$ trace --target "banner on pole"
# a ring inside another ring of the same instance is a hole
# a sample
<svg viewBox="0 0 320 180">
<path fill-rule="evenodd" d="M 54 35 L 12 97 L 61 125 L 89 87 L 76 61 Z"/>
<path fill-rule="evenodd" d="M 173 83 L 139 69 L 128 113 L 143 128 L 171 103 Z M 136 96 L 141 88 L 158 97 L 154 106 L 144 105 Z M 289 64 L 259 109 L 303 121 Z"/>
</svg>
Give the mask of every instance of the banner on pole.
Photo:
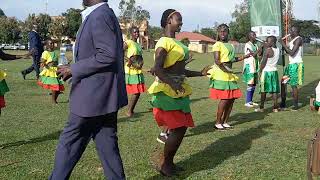
<svg viewBox="0 0 320 180">
<path fill-rule="evenodd" d="M 263 37 L 270 36 L 272 35 L 277 37 L 281 36 L 282 28 L 282 19 L 281 4 L 281 0 L 249 0 L 249 9 L 252 31 L 255 31 L 258 37 Z"/>
<path fill-rule="evenodd" d="M 254 31 L 259 38 L 265 40 L 267 36 L 276 36 L 277 38 L 282 37 L 282 7 L 281 5 L 282 1 L 280 0 L 249 0 L 249 10 L 251 26 L 251 30 Z M 280 58 L 279 63 L 279 64 L 284 65 L 284 58 Z M 277 44 L 280 49 L 282 49 L 280 44 Z"/>
</svg>

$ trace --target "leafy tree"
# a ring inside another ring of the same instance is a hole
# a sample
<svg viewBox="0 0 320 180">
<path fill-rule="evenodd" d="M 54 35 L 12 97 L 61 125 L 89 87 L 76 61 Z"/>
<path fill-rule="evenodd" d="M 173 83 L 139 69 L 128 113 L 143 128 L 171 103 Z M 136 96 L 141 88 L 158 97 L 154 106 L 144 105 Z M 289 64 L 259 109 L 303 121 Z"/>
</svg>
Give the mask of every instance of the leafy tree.
<svg viewBox="0 0 320 180">
<path fill-rule="evenodd" d="M 211 28 L 202 28 L 200 31 L 201 34 L 214 39 L 216 38 L 216 33 L 217 35 L 216 30 L 217 29 Z"/>
<path fill-rule="evenodd" d="M 247 33 L 251 30 L 250 18 L 248 10 L 248 0 L 244 0 L 241 4 L 236 5 L 234 12 L 232 13 L 232 17 L 234 20 L 229 24 L 230 28 L 230 32 L 231 38 L 240 42 L 246 42 L 246 37 Z"/>
<path fill-rule="evenodd" d="M 28 39 L 28 33 L 31 31 L 34 24 L 37 24 L 36 19 L 37 21 L 37 18 L 35 14 L 33 13 L 34 14 L 29 14 L 25 21 L 20 23 L 21 31 L 20 35 L 21 37 L 22 42 L 26 44 L 29 40 Z"/>
<path fill-rule="evenodd" d="M 148 32 L 150 36 L 151 39 L 156 40 L 161 38 L 163 34 L 163 29 L 159 27 L 155 26 L 149 26 L 148 31 L 150 32 Z"/>
<path fill-rule="evenodd" d="M 65 33 L 64 35 L 71 37 L 76 37 L 77 32 L 82 22 L 82 18 L 81 13 L 82 10 L 78 9 L 70 8 L 72 9 L 68 9 L 65 14 L 64 12 L 62 15 L 65 17 Z"/>
<path fill-rule="evenodd" d="M 61 41 L 62 36 L 65 35 L 66 26 L 66 22 L 65 18 L 61 17 L 63 18 L 58 18 L 52 21 L 50 25 L 49 26 L 49 33 L 51 37 L 60 41 Z"/>
<path fill-rule="evenodd" d="M 291 24 L 300 28 L 300 33 L 303 38 L 304 42 L 306 43 L 310 43 L 312 37 L 313 38 L 320 38 L 320 29 L 318 25 L 316 24 L 319 22 L 312 20 L 299 20 L 293 19 Z"/>
<path fill-rule="evenodd" d="M 8 43 L 12 44 L 18 42 L 19 38 L 20 31 L 19 22 L 17 19 L 13 18 L 0 17 L 0 25 L 1 23 L 0 30 L 0 42 L 4 43 Z"/>
<path fill-rule="evenodd" d="M 32 30 L 32 26 L 36 24 L 37 26 L 38 24 L 38 32 L 41 37 L 41 38 L 46 39 L 49 37 L 49 25 L 50 25 L 52 21 L 51 17 L 47 14 L 42 14 L 42 13 L 37 16 L 34 14 L 29 14 L 29 15 L 25 22 L 26 28 L 23 30 L 28 32 Z"/>
<path fill-rule="evenodd" d="M 50 25 L 52 21 L 51 17 L 47 14 L 39 14 L 37 18 L 38 28 L 39 26 L 39 32 L 40 36 L 44 39 L 47 39 L 49 36 L 49 25 Z"/>
<path fill-rule="evenodd" d="M 197 30 L 194 30 L 191 32 L 196 33 L 201 33 Z"/>
<path fill-rule="evenodd" d="M 4 17 L 2 16 L 6 17 L 6 16 L 3 10 L 0 8 L 0 17 Z"/>
<path fill-rule="evenodd" d="M 136 6 L 136 1 L 134 0 L 121 0 L 118 7 L 120 11 L 120 15 L 119 17 L 121 22 L 128 23 L 130 23 L 132 27 L 132 25 L 134 25 L 138 26 L 144 20 L 149 20 L 150 18 L 150 13 L 146 10 L 145 10 L 140 6 Z"/>
</svg>

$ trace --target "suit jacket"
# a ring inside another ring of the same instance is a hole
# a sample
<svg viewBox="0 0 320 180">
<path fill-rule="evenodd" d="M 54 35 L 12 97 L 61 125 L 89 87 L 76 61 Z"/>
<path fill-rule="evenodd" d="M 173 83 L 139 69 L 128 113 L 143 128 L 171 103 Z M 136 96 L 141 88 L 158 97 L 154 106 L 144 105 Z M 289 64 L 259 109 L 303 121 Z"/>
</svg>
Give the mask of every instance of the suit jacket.
<svg viewBox="0 0 320 180">
<path fill-rule="evenodd" d="M 75 63 L 71 65 L 72 77 L 72 84 L 70 96 L 70 112 L 82 117 L 93 117 L 103 115 L 117 111 L 128 103 L 124 75 L 124 58 L 122 33 L 116 16 L 111 8 L 106 3 L 93 11 L 82 24 L 78 32 L 75 48 Z"/>
<path fill-rule="evenodd" d="M 32 30 L 29 34 L 29 39 L 30 49 L 34 49 L 35 50 L 34 55 L 40 55 L 40 57 L 43 52 L 44 51 L 43 46 L 41 39 L 41 38 L 37 32 L 33 31 Z"/>
</svg>

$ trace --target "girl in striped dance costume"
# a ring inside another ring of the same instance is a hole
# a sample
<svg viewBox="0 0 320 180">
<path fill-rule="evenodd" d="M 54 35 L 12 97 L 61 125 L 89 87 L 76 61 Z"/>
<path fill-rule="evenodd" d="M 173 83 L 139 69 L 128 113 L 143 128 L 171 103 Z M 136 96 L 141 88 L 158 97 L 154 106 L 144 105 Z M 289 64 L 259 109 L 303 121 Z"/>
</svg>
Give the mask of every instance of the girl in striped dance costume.
<svg viewBox="0 0 320 180">
<path fill-rule="evenodd" d="M 143 61 L 142 52 L 142 48 L 138 42 L 137 43 L 139 36 L 139 30 L 137 27 L 133 27 L 130 29 L 131 35 L 131 40 L 127 40 L 124 44 L 124 48 L 127 52 L 126 53 L 126 59 L 127 61 L 125 65 L 125 71 L 126 85 L 127 93 L 131 95 L 131 98 L 129 102 L 127 115 L 128 117 L 132 117 L 134 113 L 134 109 L 139 99 L 141 93 L 145 92 L 146 90 L 145 84 L 144 81 L 144 76 L 142 72 Z"/>
<path fill-rule="evenodd" d="M 217 30 L 218 34 L 217 41 L 214 45 L 213 48 L 215 64 L 209 72 L 210 76 L 210 98 L 214 100 L 220 100 L 217 113 L 215 128 L 219 130 L 227 129 L 231 127 L 227 122 L 231 113 L 235 99 L 240 98 L 242 94 L 237 83 L 239 78 L 233 73 L 231 68 L 233 63 L 241 61 L 251 56 L 252 54 L 248 54 L 243 57 L 235 57 L 235 50 L 232 44 L 228 43 L 229 27 L 225 24 L 219 25 Z"/>
<path fill-rule="evenodd" d="M 164 29 L 164 37 L 160 38 L 156 45 L 155 60 L 155 64 L 151 71 L 156 77 L 156 79 L 150 87 L 148 91 L 152 96 L 151 105 L 152 103 L 154 117 L 159 127 L 167 127 L 170 132 L 164 146 L 163 160 L 157 169 L 165 176 L 171 176 L 175 174 L 178 169 L 173 162 L 174 157 L 183 139 L 185 133 L 188 127 L 193 127 L 194 125 L 193 119 L 191 113 L 189 96 L 191 95 L 192 91 L 190 86 L 186 82 L 185 78 L 190 77 L 203 76 L 207 75 L 208 68 L 204 68 L 201 72 L 186 70 L 185 67 L 189 58 L 189 49 L 179 41 L 175 39 L 175 34 L 180 31 L 182 24 L 182 17 L 180 13 L 172 9 L 168 9 L 162 14 L 161 25 Z"/>
<path fill-rule="evenodd" d="M 54 44 L 52 40 L 47 40 L 45 46 L 46 50 L 42 53 L 41 62 L 43 67 L 43 71 L 40 73 L 40 77 L 38 83 L 38 85 L 44 88 L 52 91 L 51 95 L 52 97 L 52 102 L 57 105 L 57 99 L 59 95 L 64 89 L 63 81 L 61 81 L 58 77 L 56 73 L 57 71 L 58 62 L 58 58 L 57 54 L 54 50 Z"/>
</svg>

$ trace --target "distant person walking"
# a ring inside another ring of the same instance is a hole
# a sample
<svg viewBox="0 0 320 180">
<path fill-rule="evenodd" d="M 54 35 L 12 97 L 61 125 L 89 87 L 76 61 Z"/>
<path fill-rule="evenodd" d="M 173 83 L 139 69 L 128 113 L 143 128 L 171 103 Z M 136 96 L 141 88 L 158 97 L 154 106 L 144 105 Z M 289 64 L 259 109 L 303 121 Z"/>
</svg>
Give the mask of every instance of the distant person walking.
<svg viewBox="0 0 320 180">
<path fill-rule="evenodd" d="M 28 68 L 20 72 L 25 80 L 27 75 L 33 71 L 37 72 L 36 73 L 36 77 L 37 81 L 39 79 L 40 69 L 40 64 L 41 56 L 44 50 L 41 38 L 39 34 L 38 33 L 38 25 L 33 25 L 32 31 L 29 34 L 29 38 L 30 52 L 32 52 L 33 62 L 33 64 Z"/>
</svg>

